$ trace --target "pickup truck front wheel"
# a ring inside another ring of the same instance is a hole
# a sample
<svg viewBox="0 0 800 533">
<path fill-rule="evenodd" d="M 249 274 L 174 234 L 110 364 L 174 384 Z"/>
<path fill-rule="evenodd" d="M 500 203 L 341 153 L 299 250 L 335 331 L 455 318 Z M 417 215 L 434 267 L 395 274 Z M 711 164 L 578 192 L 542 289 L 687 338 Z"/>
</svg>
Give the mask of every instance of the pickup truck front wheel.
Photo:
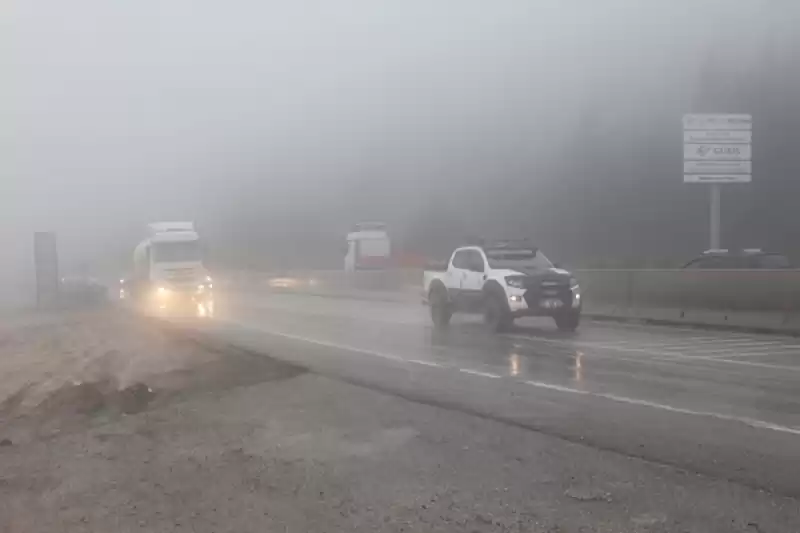
<svg viewBox="0 0 800 533">
<path fill-rule="evenodd" d="M 506 331 L 513 325 L 513 319 L 505 299 L 499 294 L 491 292 L 486 297 L 484 308 L 484 321 L 487 327 L 491 332 L 496 333 Z"/>
<path fill-rule="evenodd" d="M 447 295 L 443 289 L 434 289 L 429 296 L 430 309 L 432 322 L 437 329 L 444 329 L 449 325 L 452 315 L 452 308 L 450 303 L 449 303 Z"/>
</svg>

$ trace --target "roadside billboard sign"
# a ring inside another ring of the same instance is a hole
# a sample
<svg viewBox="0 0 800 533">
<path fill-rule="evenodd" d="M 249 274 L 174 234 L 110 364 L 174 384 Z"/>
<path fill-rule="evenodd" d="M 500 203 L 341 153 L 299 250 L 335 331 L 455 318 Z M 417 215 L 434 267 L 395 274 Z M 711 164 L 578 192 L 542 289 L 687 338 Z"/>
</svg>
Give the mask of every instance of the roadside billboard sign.
<svg viewBox="0 0 800 533">
<path fill-rule="evenodd" d="M 684 160 L 721 161 L 750 161 L 752 156 L 750 144 L 712 144 L 705 143 L 701 144 L 684 144 Z"/>
<path fill-rule="evenodd" d="M 752 165 L 750 161 L 701 161 L 691 160 L 689 161 L 684 161 L 684 174 L 752 174 Z"/>
<path fill-rule="evenodd" d="M 724 143 L 743 144 L 750 144 L 752 141 L 752 130 L 684 130 L 683 143 L 715 143 L 720 144 Z"/>
<path fill-rule="evenodd" d="M 683 118 L 683 126 L 685 130 L 752 130 L 752 115 L 748 114 L 686 114 Z"/>
<path fill-rule="evenodd" d="M 684 181 L 688 183 L 747 183 L 751 181 L 751 174 L 686 174 L 684 177 Z"/>
<path fill-rule="evenodd" d="M 684 183 L 731 183 L 750 182 L 752 174 L 752 114 L 685 114 L 683 118 L 683 127 Z M 730 177 L 739 174 L 747 176 L 736 180 Z M 721 176 L 715 180 L 714 175 Z"/>
<path fill-rule="evenodd" d="M 720 248 L 720 240 L 721 184 L 748 183 L 752 178 L 752 114 L 685 114 L 682 121 L 683 127 L 684 183 L 710 183 L 710 225 L 709 232 L 711 249 Z"/>
</svg>

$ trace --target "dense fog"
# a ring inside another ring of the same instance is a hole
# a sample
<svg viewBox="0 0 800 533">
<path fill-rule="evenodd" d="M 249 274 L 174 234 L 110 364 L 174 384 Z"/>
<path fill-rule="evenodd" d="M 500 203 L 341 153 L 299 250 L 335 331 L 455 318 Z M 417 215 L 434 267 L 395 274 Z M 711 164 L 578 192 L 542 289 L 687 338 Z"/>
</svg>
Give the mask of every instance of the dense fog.
<svg viewBox="0 0 800 533">
<path fill-rule="evenodd" d="M 800 72 L 795 61 L 800 6 L 788 1 L 513 1 L 291 2 L 183 0 L 134 2 L 29 0 L 13 2 L 3 17 L 0 153 L 0 238 L 4 244 L 3 282 L 29 280 L 33 231 L 56 230 L 63 270 L 85 269 L 102 274 L 124 270 L 147 221 L 194 220 L 204 239 L 210 261 L 219 268 L 341 267 L 341 239 L 350 225 L 361 220 L 387 221 L 397 249 L 427 257 L 440 257 L 467 235 L 529 236 L 554 257 L 572 264 L 669 264 L 707 248 L 708 188 L 682 183 L 681 116 L 687 112 L 741 112 L 754 114 L 754 175 L 752 184 L 725 186 L 723 193 L 723 244 L 796 252 L 800 234 L 797 212 L 799 158 L 794 153 L 800 127 Z"/>
</svg>

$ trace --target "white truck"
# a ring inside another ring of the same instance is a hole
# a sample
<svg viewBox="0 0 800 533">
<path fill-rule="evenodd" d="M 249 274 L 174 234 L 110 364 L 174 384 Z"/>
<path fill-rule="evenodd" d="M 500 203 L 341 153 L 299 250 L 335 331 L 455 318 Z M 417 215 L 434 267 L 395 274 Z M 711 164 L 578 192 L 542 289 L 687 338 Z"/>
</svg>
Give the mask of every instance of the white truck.
<svg viewBox="0 0 800 533">
<path fill-rule="evenodd" d="M 505 241 L 489 245 L 460 247 L 454 251 L 445 268 L 424 270 L 424 291 L 434 325 L 438 328 L 447 327 L 454 312 L 483 312 L 486 325 L 495 333 L 508 329 L 516 318 L 526 316 L 548 316 L 553 318 L 561 331 L 573 331 L 578 328 L 582 308 L 581 291 L 577 281 L 568 271 L 555 267 L 536 247 Z"/>
<path fill-rule="evenodd" d="M 209 316 L 213 314 L 213 286 L 211 278 L 203 264 L 199 237 L 192 222 L 160 222 L 148 224 L 148 236 L 134 248 L 134 270 L 131 280 L 122 280 L 121 296 L 127 292 L 140 304 L 146 308 L 164 311 L 187 311 L 200 316 Z"/>
<path fill-rule="evenodd" d="M 345 258 L 345 271 L 350 272 L 361 270 L 380 270 L 389 266 L 391 259 L 391 244 L 384 222 L 363 222 L 355 225 L 347 235 L 347 246 Z"/>
</svg>

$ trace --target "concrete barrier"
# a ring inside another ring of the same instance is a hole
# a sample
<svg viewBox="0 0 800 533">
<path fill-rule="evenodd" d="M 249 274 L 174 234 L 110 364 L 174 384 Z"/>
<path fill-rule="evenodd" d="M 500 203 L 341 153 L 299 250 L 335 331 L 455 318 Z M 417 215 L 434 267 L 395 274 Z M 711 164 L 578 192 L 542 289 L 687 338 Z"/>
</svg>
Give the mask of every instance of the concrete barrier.
<svg viewBox="0 0 800 533">
<path fill-rule="evenodd" d="M 575 272 L 586 292 L 586 313 L 605 316 L 689 324 L 723 326 L 793 332 L 800 332 L 800 270 L 622 270 L 618 271 L 586 270 Z M 612 312 L 608 312 L 609 304 L 615 304 Z"/>
<path fill-rule="evenodd" d="M 584 312 L 590 316 L 615 319 L 633 319 L 692 325 L 723 326 L 795 333 L 800 334 L 800 270 L 665 270 L 580 270 L 573 272 L 581 285 L 584 295 Z M 323 296 L 405 302 L 421 302 L 422 271 L 407 269 L 347 273 L 342 271 L 240 272 L 230 277 L 232 286 L 246 284 L 248 290 L 288 291 Z"/>
<path fill-rule="evenodd" d="M 412 302 L 421 303 L 421 270 L 397 270 L 346 272 L 342 271 L 308 270 L 302 271 L 298 270 L 274 272 L 230 272 L 224 275 L 228 289 L 253 291 L 286 292 L 331 297 L 337 297 L 384 301 Z"/>
</svg>

